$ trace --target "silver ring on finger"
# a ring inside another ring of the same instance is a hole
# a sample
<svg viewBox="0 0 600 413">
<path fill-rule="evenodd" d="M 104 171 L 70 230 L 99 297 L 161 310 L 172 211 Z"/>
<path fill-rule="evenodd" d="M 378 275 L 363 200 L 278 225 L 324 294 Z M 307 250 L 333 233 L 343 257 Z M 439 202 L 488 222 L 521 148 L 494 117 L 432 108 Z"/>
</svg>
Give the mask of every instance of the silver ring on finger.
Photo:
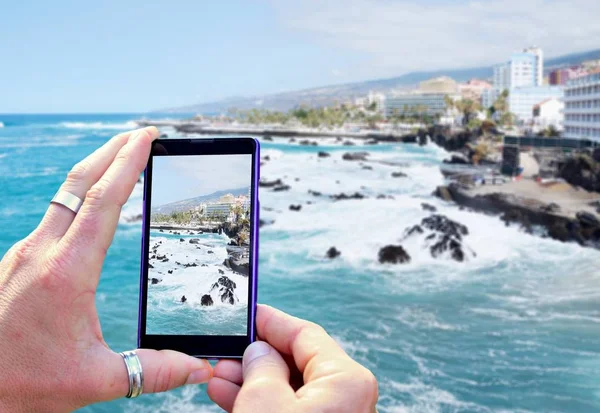
<svg viewBox="0 0 600 413">
<path fill-rule="evenodd" d="M 128 375 L 129 388 L 126 398 L 134 398 L 140 396 L 143 392 L 143 372 L 141 364 L 139 359 L 135 351 L 127 351 L 119 353 L 119 354 L 123 359 L 125 363 Z"/>
<path fill-rule="evenodd" d="M 55 195 L 51 201 L 53 203 L 61 205 L 67 208 L 76 214 L 77 214 L 83 203 L 83 200 L 71 193 L 63 190 L 59 190 Z"/>
</svg>

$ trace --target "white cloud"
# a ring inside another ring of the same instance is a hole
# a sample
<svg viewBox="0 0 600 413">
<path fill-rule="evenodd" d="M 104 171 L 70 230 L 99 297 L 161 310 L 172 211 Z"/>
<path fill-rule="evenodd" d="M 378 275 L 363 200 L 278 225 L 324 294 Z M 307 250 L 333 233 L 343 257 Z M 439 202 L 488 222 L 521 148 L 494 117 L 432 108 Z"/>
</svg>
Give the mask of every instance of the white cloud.
<svg viewBox="0 0 600 413">
<path fill-rule="evenodd" d="M 338 69 L 354 76 L 393 75 L 413 70 L 466 67 L 505 61 L 510 53 L 530 45 L 541 46 L 551 56 L 592 49 L 600 47 L 600 26 L 598 22 L 598 0 L 492 0 L 470 1 L 450 0 L 443 2 L 439 0 L 422 1 L 390 0 L 305 0 L 298 2 L 283 0 L 272 0 L 285 28 L 311 34 L 316 39 L 332 46 L 357 52 L 362 61 L 359 65 Z"/>
</svg>

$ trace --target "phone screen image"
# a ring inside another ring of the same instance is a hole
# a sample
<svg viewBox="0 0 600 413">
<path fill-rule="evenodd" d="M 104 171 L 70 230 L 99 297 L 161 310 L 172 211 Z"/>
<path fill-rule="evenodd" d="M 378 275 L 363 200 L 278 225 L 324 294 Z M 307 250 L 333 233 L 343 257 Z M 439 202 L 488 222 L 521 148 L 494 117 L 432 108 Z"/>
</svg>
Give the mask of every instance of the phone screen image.
<svg viewBox="0 0 600 413">
<path fill-rule="evenodd" d="M 162 156 L 153 158 L 151 193 L 148 255 L 147 259 L 148 277 L 146 317 L 146 335 L 247 336 L 249 326 L 248 317 L 250 257 L 251 215 L 252 154 L 230 155 L 206 155 Z"/>
</svg>

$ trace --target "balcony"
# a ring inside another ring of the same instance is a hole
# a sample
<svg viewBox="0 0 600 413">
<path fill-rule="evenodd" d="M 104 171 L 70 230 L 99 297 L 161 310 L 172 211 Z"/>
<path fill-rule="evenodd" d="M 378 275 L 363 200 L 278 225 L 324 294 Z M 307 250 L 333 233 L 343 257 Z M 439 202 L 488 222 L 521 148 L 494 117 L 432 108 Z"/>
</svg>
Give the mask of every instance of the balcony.
<svg viewBox="0 0 600 413">
<path fill-rule="evenodd" d="M 586 101 L 591 100 L 600 99 L 600 92 L 595 92 L 593 93 L 587 94 L 583 94 L 572 96 L 563 96 L 563 101 L 566 102 Z"/>
</svg>

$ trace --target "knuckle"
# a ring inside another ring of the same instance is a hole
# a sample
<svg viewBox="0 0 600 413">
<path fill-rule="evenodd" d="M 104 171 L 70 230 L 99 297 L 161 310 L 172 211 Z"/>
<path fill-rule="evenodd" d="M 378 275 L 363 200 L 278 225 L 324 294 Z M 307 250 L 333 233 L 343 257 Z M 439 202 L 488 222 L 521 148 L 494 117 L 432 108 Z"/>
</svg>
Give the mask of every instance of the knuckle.
<svg viewBox="0 0 600 413">
<path fill-rule="evenodd" d="M 90 168 L 90 164 L 88 160 L 84 159 L 76 164 L 72 168 L 67 175 L 67 182 L 72 183 L 78 183 L 85 180 L 88 172 Z"/>
<path fill-rule="evenodd" d="M 364 400 L 368 400 L 372 403 L 376 403 L 378 396 L 378 382 L 374 374 L 368 369 L 358 364 L 359 368 L 352 374 L 351 379 L 357 391 L 362 397 Z"/>
<path fill-rule="evenodd" d="M 157 370 L 156 379 L 152 391 L 154 393 L 158 393 L 167 391 L 173 387 L 174 387 L 173 380 L 173 369 L 169 366 L 163 365 L 159 365 Z"/>
<path fill-rule="evenodd" d="M 4 257 L 3 261 L 10 261 L 14 266 L 19 267 L 28 262 L 29 262 L 34 254 L 35 244 L 34 240 L 30 237 L 26 237 L 25 239 L 19 241 L 11 247 Z"/>
<path fill-rule="evenodd" d="M 103 205 L 105 201 L 109 188 L 109 184 L 103 179 L 95 184 L 87 191 L 85 199 L 85 203 L 91 206 L 99 207 Z"/>
</svg>

